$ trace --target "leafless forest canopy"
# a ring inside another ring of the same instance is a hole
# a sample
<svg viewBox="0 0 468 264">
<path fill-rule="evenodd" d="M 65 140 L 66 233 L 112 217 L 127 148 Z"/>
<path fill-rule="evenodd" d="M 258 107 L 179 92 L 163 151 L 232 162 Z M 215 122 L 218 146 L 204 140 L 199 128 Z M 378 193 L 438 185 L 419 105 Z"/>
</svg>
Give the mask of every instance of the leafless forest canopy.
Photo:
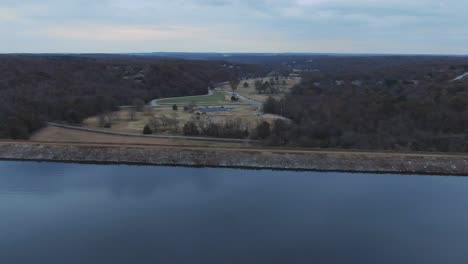
<svg viewBox="0 0 468 264">
<path fill-rule="evenodd" d="M 280 119 L 272 123 L 261 123 L 252 134 L 269 144 L 308 147 L 430 151 L 468 151 L 467 139 L 468 131 L 468 78 L 454 79 L 468 71 L 468 58 L 460 57 L 412 56 L 329 56 L 309 55 L 258 56 L 244 54 L 223 59 L 196 57 L 200 60 L 169 59 L 158 56 L 48 56 L 5 55 L 0 57 L 0 138 L 25 138 L 44 125 L 44 121 L 62 121 L 70 123 L 79 123 L 85 118 L 106 111 L 111 111 L 136 99 L 147 101 L 157 98 L 206 94 L 208 87 L 220 82 L 258 76 L 302 76 L 302 82 L 294 87 L 285 97 L 268 99 L 264 106 L 264 112 L 284 116 L 291 121 Z"/>
<path fill-rule="evenodd" d="M 0 137 L 7 138 L 26 138 L 32 133 L 44 125 L 44 121 L 64 121 L 70 123 L 78 123 L 87 117 L 107 111 L 115 110 L 119 105 L 127 105 L 138 99 L 146 102 L 157 98 L 207 94 L 209 86 L 226 80 L 246 77 L 250 74 L 259 75 L 265 74 L 265 68 L 257 65 L 228 64 L 218 61 L 193 61 L 170 59 L 121 56 L 35 56 L 9 55 L 0 57 Z"/>
<path fill-rule="evenodd" d="M 280 120 L 274 126 L 273 131 L 269 138 L 273 144 L 288 144 L 311 147 L 398 150 L 439 151 L 463 152 L 468 150 L 467 140 L 468 124 L 468 84 L 467 79 L 453 80 L 468 71 L 468 60 L 464 58 L 430 57 L 365 57 L 339 58 L 333 57 L 310 61 L 318 66 L 319 71 L 304 72 L 302 83 L 293 88 L 290 94 L 279 100 L 270 99 L 264 105 L 265 112 L 282 115 L 291 119 L 293 124 L 285 124 Z"/>
</svg>

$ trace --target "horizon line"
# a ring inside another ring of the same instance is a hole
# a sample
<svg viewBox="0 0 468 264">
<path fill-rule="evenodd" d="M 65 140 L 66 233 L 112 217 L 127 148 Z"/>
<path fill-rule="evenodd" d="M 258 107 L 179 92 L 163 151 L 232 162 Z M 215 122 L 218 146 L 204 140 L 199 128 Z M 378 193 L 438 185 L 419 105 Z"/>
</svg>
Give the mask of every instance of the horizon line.
<svg viewBox="0 0 468 264">
<path fill-rule="evenodd" d="M 201 55 L 206 54 L 226 56 L 227 55 L 267 55 L 271 56 L 278 55 L 300 55 L 345 56 L 426 56 L 449 57 L 468 57 L 468 54 L 451 54 L 429 53 L 363 53 L 329 52 L 219 52 L 215 51 L 211 52 L 173 51 L 155 51 L 151 52 L 22 52 L 4 53 L 0 52 L 0 55 L 131 55 L 135 56 L 148 55 L 158 56 L 158 54 L 164 55 L 165 54 L 190 54 Z"/>
</svg>

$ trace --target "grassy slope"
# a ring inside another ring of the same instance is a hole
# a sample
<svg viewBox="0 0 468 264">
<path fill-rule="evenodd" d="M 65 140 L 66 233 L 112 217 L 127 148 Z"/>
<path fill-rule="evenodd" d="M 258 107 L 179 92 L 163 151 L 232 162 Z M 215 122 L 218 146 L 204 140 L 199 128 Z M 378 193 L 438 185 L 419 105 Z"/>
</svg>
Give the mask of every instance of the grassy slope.
<svg viewBox="0 0 468 264">
<path fill-rule="evenodd" d="M 159 104 L 181 104 L 193 102 L 198 103 L 213 103 L 220 102 L 224 101 L 224 93 L 220 92 L 214 92 L 213 95 L 208 96 L 204 95 L 205 96 L 184 97 L 167 99 L 163 99 L 159 101 Z"/>
</svg>

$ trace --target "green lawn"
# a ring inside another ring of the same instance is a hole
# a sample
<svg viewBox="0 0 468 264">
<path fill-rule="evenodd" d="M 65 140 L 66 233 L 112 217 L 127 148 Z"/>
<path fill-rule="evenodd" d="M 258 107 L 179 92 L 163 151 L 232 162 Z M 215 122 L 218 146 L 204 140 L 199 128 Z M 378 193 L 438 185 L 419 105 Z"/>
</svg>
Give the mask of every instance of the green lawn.
<svg viewBox="0 0 468 264">
<path fill-rule="evenodd" d="M 210 96 L 204 96 L 184 97 L 168 99 L 162 99 L 157 103 L 162 104 L 187 104 L 191 102 L 200 103 L 213 103 L 220 102 L 224 101 L 224 94 L 225 93 L 216 91 Z"/>
</svg>

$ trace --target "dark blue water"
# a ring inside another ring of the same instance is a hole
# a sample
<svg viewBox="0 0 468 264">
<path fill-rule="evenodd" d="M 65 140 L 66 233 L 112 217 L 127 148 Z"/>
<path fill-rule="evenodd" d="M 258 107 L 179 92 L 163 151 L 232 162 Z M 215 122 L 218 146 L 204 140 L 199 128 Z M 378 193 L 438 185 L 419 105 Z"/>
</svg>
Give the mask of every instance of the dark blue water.
<svg viewBox="0 0 468 264">
<path fill-rule="evenodd" d="M 10 264 L 25 263 L 184 263 L 434 263 L 468 263 L 468 178 L 300 172 L 254 171 L 248 170 L 113 166 L 13 162 L 0 162 L 0 263 Z"/>
</svg>

